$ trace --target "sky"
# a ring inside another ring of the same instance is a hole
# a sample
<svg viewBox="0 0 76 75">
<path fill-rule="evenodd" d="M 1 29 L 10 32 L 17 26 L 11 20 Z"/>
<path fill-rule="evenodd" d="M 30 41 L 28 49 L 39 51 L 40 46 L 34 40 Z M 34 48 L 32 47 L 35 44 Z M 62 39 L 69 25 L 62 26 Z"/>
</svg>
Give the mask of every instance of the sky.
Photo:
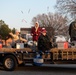
<svg viewBox="0 0 76 75">
<path fill-rule="evenodd" d="M 18 29 L 23 28 L 27 28 L 32 26 L 32 21 L 33 17 L 35 17 L 39 14 L 47 13 L 46 14 L 49 12 L 55 13 L 53 12 L 55 12 L 55 8 L 54 7 L 56 3 L 56 0 L 0 0 L 0 20 L 3 20 L 11 29 L 14 28 Z"/>
</svg>

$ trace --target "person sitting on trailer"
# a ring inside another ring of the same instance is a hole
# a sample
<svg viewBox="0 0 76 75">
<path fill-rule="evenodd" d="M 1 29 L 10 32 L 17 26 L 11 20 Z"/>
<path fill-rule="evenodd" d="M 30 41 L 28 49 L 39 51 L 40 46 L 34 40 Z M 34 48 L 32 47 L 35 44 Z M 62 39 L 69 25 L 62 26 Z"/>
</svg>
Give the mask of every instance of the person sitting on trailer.
<svg viewBox="0 0 76 75">
<path fill-rule="evenodd" d="M 13 42 L 12 47 L 13 47 L 17 44 L 15 43 L 19 43 L 23 41 L 23 42 L 27 42 L 28 41 L 20 36 L 20 32 L 17 30 L 16 30 L 14 35 L 11 31 L 9 34 L 13 37 Z"/>
</svg>

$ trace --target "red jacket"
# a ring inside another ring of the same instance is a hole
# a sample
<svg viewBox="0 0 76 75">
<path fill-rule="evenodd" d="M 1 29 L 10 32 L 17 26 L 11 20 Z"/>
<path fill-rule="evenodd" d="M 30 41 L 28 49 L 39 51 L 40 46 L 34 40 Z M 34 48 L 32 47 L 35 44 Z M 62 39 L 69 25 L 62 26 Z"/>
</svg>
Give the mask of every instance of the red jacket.
<svg viewBox="0 0 76 75">
<path fill-rule="evenodd" d="M 38 41 L 38 39 L 41 33 L 41 29 L 42 28 L 38 27 L 37 32 L 34 26 L 31 31 L 31 33 L 33 37 L 33 41 Z"/>
</svg>

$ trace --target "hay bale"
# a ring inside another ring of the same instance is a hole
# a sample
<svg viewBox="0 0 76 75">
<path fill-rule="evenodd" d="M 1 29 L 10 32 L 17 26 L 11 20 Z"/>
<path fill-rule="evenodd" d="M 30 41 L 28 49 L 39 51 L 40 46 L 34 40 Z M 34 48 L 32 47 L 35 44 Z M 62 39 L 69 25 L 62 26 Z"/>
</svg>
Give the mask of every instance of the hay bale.
<svg viewBox="0 0 76 75">
<path fill-rule="evenodd" d="M 16 49 L 12 48 L 2 48 L 1 47 L 0 52 L 15 52 Z"/>
<path fill-rule="evenodd" d="M 28 48 L 17 49 L 15 48 L 2 48 L 1 47 L 0 52 L 12 52 L 19 51 L 23 51 L 32 52 L 32 49 Z"/>
<path fill-rule="evenodd" d="M 61 51 L 68 52 L 72 52 L 72 51 L 76 52 L 76 48 L 72 48 L 64 49 L 53 48 L 52 50 L 51 48 L 51 52 L 56 52 Z"/>
</svg>

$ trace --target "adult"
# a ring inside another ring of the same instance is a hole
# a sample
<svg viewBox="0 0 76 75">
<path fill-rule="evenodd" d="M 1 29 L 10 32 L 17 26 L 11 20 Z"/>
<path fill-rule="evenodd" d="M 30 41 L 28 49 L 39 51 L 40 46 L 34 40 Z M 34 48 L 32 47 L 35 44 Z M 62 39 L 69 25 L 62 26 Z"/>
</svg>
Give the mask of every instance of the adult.
<svg viewBox="0 0 76 75">
<path fill-rule="evenodd" d="M 38 50 L 41 52 L 45 52 L 50 50 L 51 47 L 52 49 L 52 43 L 50 42 L 50 38 L 48 37 L 47 32 L 45 28 L 42 28 L 42 30 L 41 34 L 38 39 Z"/>
<path fill-rule="evenodd" d="M 28 41 L 20 36 L 20 32 L 17 30 L 16 30 L 14 35 L 11 31 L 9 34 L 13 37 L 13 44 L 12 42 L 13 47 L 14 47 L 16 43 L 25 42 L 26 42 Z"/>
<path fill-rule="evenodd" d="M 26 42 L 28 41 L 20 36 L 20 33 L 17 29 L 14 35 L 11 31 L 11 33 L 9 33 L 13 38 L 14 41 L 18 41 L 18 40 Z"/>
<path fill-rule="evenodd" d="M 40 23 L 36 22 L 34 27 L 32 27 L 31 32 L 31 36 L 32 34 L 34 44 L 38 45 L 37 44 L 37 42 L 39 37 L 41 33 L 41 27 L 40 29 L 39 24 Z"/>
<path fill-rule="evenodd" d="M 71 41 L 76 41 L 76 18 L 75 21 L 74 21 L 70 24 L 69 29 L 70 41 L 73 42 Z"/>
</svg>

